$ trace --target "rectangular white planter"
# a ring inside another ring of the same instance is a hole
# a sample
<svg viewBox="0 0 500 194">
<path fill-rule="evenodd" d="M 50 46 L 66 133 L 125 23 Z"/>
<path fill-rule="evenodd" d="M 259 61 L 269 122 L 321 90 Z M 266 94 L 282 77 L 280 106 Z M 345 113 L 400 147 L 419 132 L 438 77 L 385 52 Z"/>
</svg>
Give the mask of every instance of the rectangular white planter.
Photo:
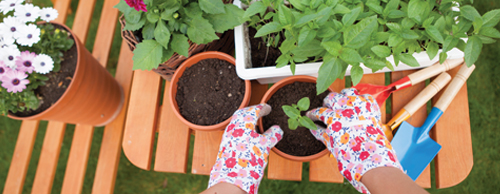
<svg viewBox="0 0 500 194">
<path fill-rule="evenodd" d="M 288 65 L 285 67 L 280 68 L 272 67 L 264 67 L 252 68 L 250 42 L 248 32 L 248 28 L 246 24 L 241 25 L 234 28 L 236 64 L 236 71 L 239 77 L 246 80 L 256 80 L 262 84 L 274 83 L 282 79 L 293 75 Z M 395 71 L 417 69 L 429 66 L 435 64 L 439 59 L 439 54 L 443 50 L 439 50 L 438 55 L 432 60 L 430 60 L 426 52 L 415 53 L 414 56 L 421 66 L 417 67 L 411 67 L 401 62 L 400 62 L 398 66 L 394 66 Z M 297 64 L 296 67 L 295 75 L 308 75 L 317 77 L 318 73 L 317 73 L 322 63 L 323 62 L 315 62 L 311 63 Z M 448 52 L 448 59 L 464 58 L 464 53 L 458 49 L 455 48 Z M 372 70 L 361 64 L 365 74 L 371 74 Z M 374 73 L 387 72 L 392 71 L 386 67 L 385 68 Z M 240 0 L 235 0 L 234 4 L 241 8 L 242 6 Z M 394 58 L 391 56 L 386 59 L 394 65 Z M 346 72 L 346 76 L 350 75 L 350 66 Z"/>
</svg>

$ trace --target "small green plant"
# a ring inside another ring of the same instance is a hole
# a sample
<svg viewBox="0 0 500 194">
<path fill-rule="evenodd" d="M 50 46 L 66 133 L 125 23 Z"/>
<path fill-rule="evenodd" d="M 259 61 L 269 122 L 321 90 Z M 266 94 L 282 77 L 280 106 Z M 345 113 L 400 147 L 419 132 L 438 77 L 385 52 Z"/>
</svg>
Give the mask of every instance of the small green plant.
<svg viewBox="0 0 500 194">
<path fill-rule="evenodd" d="M 188 50 L 190 46 L 190 41 L 199 44 L 206 44 L 220 38 L 215 33 L 222 33 L 241 24 L 241 17 L 245 11 L 232 4 L 224 4 L 222 0 L 125 0 L 121 0 L 116 6 L 124 15 L 126 23 L 124 30 L 138 31 L 142 33 L 142 41 L 139 43 L 134 51 L 133 61 L 134 61 L 133 69 L 150 70 L 158 67 L 161 63 L 165 62 L 175 53 L 188 57 Z"/>
<path fill-rule="evenodd" d="M 318 128 L 317 127 L 313 121 L 309 118 L 306 116 L 301 116 L 301 111 L 306 111 L 308 110 L 310 105 L 310 101 L 308 97 L 303 97 L 305 98 L 300 99 L 297 104 L 287 105 L 283 105 L 282 108 L 285 113 L 289 118 L 288 121 L 288 125 L 291 130 L 295 130 L 298 126 L 309 128 L 307 129 L 315 130 Z"/>
<path fill-rule="evenodd" d="M 413 67 L 420 65 L 412 54 L 426 51 L 431 60 L 438 56 L 441 63 L 446 60 L 448 51 L 457 48 L 464 52 L 466 65 L 470 66 L 476 62 L 484 44 L 494 43 L 496 38 L 500 38 L 500 32 L 494 27 L 500 22 L 500 10 L 492 10 L 481 16 L 475 8 L 467 3 L 472 3 L 472 0 L 288 0 L 262 0 L 251 3 L 242 17 L 258 30 L 255 37 L 267 37 L 268 45 L 275 46 L 281 37 L 283 41 L 279 47 L 282 54 L 276 61 L 277 68 L 289 65 L 292 73 L 295 73 L 295 64 L 311 61 L 323 61 L 318 73 L 317 88 L 318 95 L 323 92 L 338 78 L 343 78 L 349 66 L 354 86 L 360 81 L 363 75 L 362 63 L 374 72 L 386 67 L 393 70 L 393 65 L 386 58 L 392 55 L 396 66 L 401 62 Z"/>
</svg>

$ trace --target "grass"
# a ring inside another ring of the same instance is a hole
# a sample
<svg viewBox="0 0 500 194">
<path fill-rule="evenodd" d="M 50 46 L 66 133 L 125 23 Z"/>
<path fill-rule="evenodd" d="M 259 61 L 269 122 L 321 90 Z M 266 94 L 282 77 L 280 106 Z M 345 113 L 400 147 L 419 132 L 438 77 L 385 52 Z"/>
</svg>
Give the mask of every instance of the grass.
<svg viewBox="0 0 500 194">
<path fill-rule="evenodd" d="M 500 149 L 498 149 L 500 122 L 497 122 L 500 118 L 500 104 L 498 100 L 500 96 L 500 54 L 500 42 L 484 46 L 475 71 L 469 79 L 468 83 L 470 116 L 474 159 L 474 166 L 469 176 L 461 183 L 453 187 L 444 189 L 435 189 L 435 184 L 428 191 L 432 193 L 496 193 L 500 190 L 500 186 L 497 182 L 500 178 Z M 115 193 L 196 193 L 205 189 L 208 181 L 208 176 L 188 174 L 165 173 L 142 170 L 132 165 L 122 153 L 116 179 Z M 348 184 L 317 183 L 308 181 L 308 163 L 304 164 L 303 171 L 303 181 L 299 182 L 293 181 L 282 181 L 263 179 L 259 193 L 358 193 Z M 21 122 L 0 116 L 0 178 L 0 189 L 3 189 L 9 166 L 11 161 Z M 103 132 L 103 128 L 96 128 L 94 135 L 82 193 L 91 193 L 92 186 Z M 52 193 L 60 193 L 70 147 L 73 136 L 74 126 L 70 125 L 66 130 L 53 187 Z M 38 132 L 24 187 L 23 193 L 30 193 L 46 128 L 47 122 L 41 122 Z M 86 46 L 91 51 L 103 1 L 96 1 L 97 7 L 94 13 L 93 19 L 87 41 Z M 108 64 L 108 70 L 113 73 L 116 68 L 117 59 L 121 41 L 118 24 L 112 51 Z M 474 1 L 474 6 L 483 14 L 487 10 L 500 8 L 500 2 L 492 0 Z M 73 12 L 68 18 L 67 25 L 71 27 L 78 1 L 73 1 L 71 5 Z M 33 3 L 43 6 L 50 6 L 51 2 L 47 0 L 40 0 Z M 500 29 L 500 25 L 496 28 Z"/>
</svg>

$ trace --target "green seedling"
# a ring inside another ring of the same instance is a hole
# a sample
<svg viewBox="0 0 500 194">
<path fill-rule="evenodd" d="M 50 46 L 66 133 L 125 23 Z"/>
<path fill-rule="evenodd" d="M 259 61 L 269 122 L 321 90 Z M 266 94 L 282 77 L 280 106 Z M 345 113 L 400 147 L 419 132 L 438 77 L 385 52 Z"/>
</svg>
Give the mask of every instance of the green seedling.
<svg viewBox="0 0 500 194">
<path fill-rule="evenodd" d="M 291 130 L 294 130 L 298 128 L 296 127 L 302 126 L 300 127 L 305 127 L 312 130 L 316 130 L 317 128 L 315 124 L 311 119 L 306 116 L 301 116 L 301 112 L 303 111 L 307 111 L 308 110 L 310 105 L 310 101 L 308 97 L 303 97 L 305 98 L 300 99 L 297 104 L 287 105 L 283 105 L 282 108 L 285 113 L 289 118 L 288 121 L 288 125 Z"/>
</svg>

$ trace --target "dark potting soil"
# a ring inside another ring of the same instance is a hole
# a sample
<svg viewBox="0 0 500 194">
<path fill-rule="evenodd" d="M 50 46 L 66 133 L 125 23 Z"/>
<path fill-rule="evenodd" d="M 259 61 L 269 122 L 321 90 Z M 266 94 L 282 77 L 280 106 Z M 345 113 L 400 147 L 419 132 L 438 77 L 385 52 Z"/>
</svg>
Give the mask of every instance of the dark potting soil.
<svg viewBox="0 0 500 194">
<path fill-rule="evenodd" d="M 45 85 L 40 86 L 34 90 L 35 93 L 39 99 L 39 106 L 37 109 L 24 111 L 10 114 L 21 117 L 26 117 L 35 115 L 40 113 L 51 107 L 55 103 L 59 100 L 59 98 L 63 95 L 70 84 L 74 76 L 76 70 L 76 66 L 78 58 L 78 52 L 75 43 L 69 50 L 63 53 L 63 59 L 61 62 L 61 66 L 59 71 L 57 72 L 52 71 L 44 75 L 49 78 Z M 62 29 L 60 30 L 66 31 L 63 27 L 53 24 L 55 28 Z M 72 35 L 69 38 L 74 39 Z"/>
<path fill-rule="evenodd" d="M 181 115 L 187 120 L 195 124 L 202 125 L 213 125 L 222 122 L 231 117 L 234 112 L 238 109 L 243 99 L 245 92 L 245 82 L 237 76 L 234 65 L 226 61 L 217 59 L 205 59 L 192 66 L 187 68 L 179 79 L 178 84 L 176 99 Z"/>
<path fill-rule="evenodd" d="M 306 127 L 299 127 L 295 130 L 290 130 L 288 127 L 288 117 L 283 111 L 282 106 L 285 105 L 297 104 L 300 99 L 304 97 L 309 97 L 311 103 L 309 108 L 311 109 L 323 106 L 323 99 L 327 96 L 328 92 L 325 92 L 319 95 L 316 95 L 316 87 L 314 83 L 295 82 L 279 89 L 267 102 L 272 108 L 271 113 L 263 118 L 263 126 L 266 130 L 273 125 L 279 125 L 284 132 L 283 138 L 276 146 L 276 148 L 285 153 L 296 156 L 309 156 L 320 152 L 326 148 L 324 144 L 316 139 Z M 301 114 L 305 115 L 306 111 Z"/>
<path fill-rule="evenodd" d="M 256 34 L 257 30 L 251 27 L 249 29 L 250 44 L 251 48 L 252 63 L 252 67 L 261 67 L 274 66 L 276 65 L 276 61 L 279 57 L 281 55 L 281 51 L 277 48 L 271 46 L 269 47 L 266 46 L 266 42 L 263 41 L 262 37 L 254 38 L 255 34 Z M 280 40 L 278 46 L 278 48 L 281 44 L 282 40 Z M 266 56 L 266 52 L 267 54 L 267 59 Z"/>
</svg>

